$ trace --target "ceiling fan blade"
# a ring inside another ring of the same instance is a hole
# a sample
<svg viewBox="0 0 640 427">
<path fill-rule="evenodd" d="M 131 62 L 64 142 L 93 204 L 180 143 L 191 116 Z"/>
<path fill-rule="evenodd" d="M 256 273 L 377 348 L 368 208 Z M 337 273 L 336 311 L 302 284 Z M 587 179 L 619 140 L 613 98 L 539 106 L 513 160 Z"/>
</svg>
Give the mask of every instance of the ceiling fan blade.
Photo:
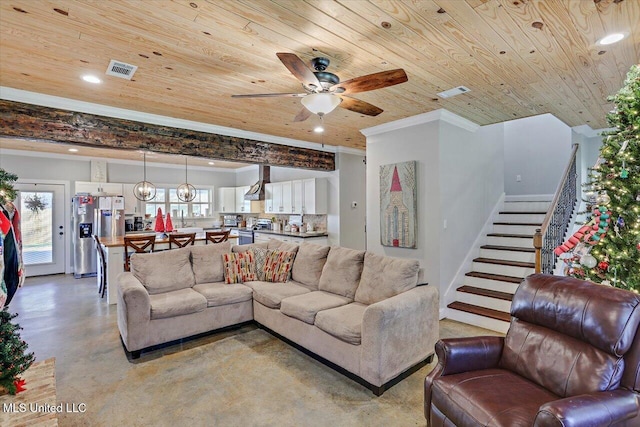
<svg viewBox="0 0 640 427">
<path fill-rule="evenodd" d="M 231 97 L 236 98 L 248 98 L 271 97 L 303 97 L 307 95 L 306 93 L 272 93 L 270 94 L 249 94 L 235 95 L 231 95 Z"/>
<path fill-rule="evenodd" d="M 384 111 L 383 110 L 371 104 L 364 101 L 349 97 L 341 96 L 342 101 L 339 105 L 340 107 L 362 114 L 372 116 L 376 116 Z"/>
<path fill-rule="evenodd" d="M 305 85 L 315 89 L 315 88 L 322 89 L 320 82 L 312 70 L 296 55 L 292 53 L 276 53 L 278 57 L 288 70 L 300 81 Z"/>
<path fill-rule="evenodd" d="M 303 107 L 300 112 L 296 115 L 293 121 L 295 122 L 299 122 L 307 120 L 311 115 L 312 114 L 307 108 Z"/>
<path fill-rule="evenodd" d="M 395 69 L 358 77 L 342 82 L 332 86 L 331 90 L 340 93 L 349 94 L 362 92 L 384 88 L 409 81 L 404 69 Z M 345 90 L 341 92 L 341 88 Z"/>
</svg>

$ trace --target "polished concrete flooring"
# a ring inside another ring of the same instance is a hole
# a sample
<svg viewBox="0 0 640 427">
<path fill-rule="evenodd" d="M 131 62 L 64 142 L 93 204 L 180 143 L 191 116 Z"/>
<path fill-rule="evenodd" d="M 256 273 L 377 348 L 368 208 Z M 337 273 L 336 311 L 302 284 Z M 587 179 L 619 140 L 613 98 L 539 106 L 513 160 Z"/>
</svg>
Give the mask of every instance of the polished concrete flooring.
<svg viewBox="0 0 640 427">
<path fill-rule="evenodd" d="M 10 306 L 10 311 L 20 314 L 15 320 L 23 327 L 21 333 L 38 360 L 55 357 L 58 403 L 87 404 L 85 413 L 63 413 L 59 415 L 59 426 L 331 426 L 426 426 L 423 411 L 423 380 L 436 362 L 426 366 L 387 391 L 377 398 L 367 389 L 252 325 L 148 352 L 135 362 L 127 360 L 120 341 L 116 321 L 116 305 L 109 306 L 98 296 L 95 278 L 75 280 L 70 274 L 28 278 L 24 287 L 19 290 Z M 443 319 L 440 323 L 441 338 L 498 333 Z"/>
</svg>

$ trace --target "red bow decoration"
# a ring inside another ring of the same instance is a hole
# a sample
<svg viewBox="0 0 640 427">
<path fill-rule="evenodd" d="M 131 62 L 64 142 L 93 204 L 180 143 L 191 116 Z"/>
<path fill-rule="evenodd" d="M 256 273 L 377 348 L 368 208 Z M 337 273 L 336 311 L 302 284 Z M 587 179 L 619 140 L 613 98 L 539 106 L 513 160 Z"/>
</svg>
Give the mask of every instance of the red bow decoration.
<svg viewBox="0 0 640 427">
<path fill-rule="evenodd" d="M 14 381 L 14 384 L 16 388 L 16 394 L 18 393 L 26 390 L 25 386 L 26 384 L 26 380 L 18 378 Z"/>
</svg>

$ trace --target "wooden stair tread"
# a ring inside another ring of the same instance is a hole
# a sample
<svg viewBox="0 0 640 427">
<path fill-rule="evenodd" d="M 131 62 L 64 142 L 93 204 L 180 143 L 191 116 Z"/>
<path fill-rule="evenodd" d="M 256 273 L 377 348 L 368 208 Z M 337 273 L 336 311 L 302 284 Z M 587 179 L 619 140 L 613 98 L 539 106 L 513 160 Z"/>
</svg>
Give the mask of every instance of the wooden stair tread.
<svg viewBox="0 0 640 427">
<path fill-rule="evenodd" d="M 511 222 L 495 222 L 492 224 L 497 225 L 504 225 L 523 226 L 540 226 L 543 224 L 539 223 L 531 223 Z"/>
<path fill-rule="evenodd" d="M 510 246 L 488 245 L 484 245 L 480 247 L 482 248 L 480 249 L 500 250 L 505 251 L 511 251 L 524 252 L 535 253 L 535 248 L 527 248 Z"/>
<path fill-rule="evenodd" d="M 478 262 L 492 264 L 510 266 L 528 268 L 535 268 L 535 263 L 529 262 L 514 261 L 506 260 L 494 259 L 490 258 L 478 257 L 473 260 L 473 262 Z"/>
<path fill-rule="evenodd" d="M 480 288 L 476 287 L 470 286 L 465 285 L 457 289 L 457 291 L 482 296 L 503 300 L 508 301 L 512 301 L 513 295 L 509 293 Z"/>
<path fill-rule="evenodd" d="M 499 214 L 517 214 L 515 215 L 524 214 L 532 214 L 545 215 L 548 213 L 544 211 L 530 211 L 532 212 L 525 211 L 500 211 Z"/>
<path fill-rule="evenodd" d="M 494 237 L 499 237 L 520 238 L 527 238 L 532 239 L 534 235 L 520 234 L 499 233 L 488 233 L 487 236 Z"/>
<path fill-rule="evenodd" d="M 510 322 L 511 318 L 509 313 L 507 313 L 487 308 L 474 305 L 455 301 L 446 307 L 453 309 L 469 313 L 491 318 L 507 322 Z"/>
<path fill-rule="evenodd" d="M 466 276 L 499 281 L 512 283 L 519 284 L 523 281 L 523 278 L 516 277 L 489 273 L 472 271 L 465 274 Z"/>
</svg>

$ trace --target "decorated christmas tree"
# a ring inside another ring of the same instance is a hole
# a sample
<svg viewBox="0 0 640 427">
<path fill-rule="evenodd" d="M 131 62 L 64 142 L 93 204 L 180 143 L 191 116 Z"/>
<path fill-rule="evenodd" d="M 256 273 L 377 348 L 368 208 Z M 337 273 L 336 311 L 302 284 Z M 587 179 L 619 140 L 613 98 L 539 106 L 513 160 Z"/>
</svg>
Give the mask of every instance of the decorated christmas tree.
<svg viewBox="0 0 640 427">
<path fill-rule="evenodd" d="M 567 241 L 563 246 L 556 249 L 556 253 L 566 252 L 564 257 L 568 265 L 567 274 L 576 277 L 635 291 L 640 293 L 640 74 L 640 65 L 634 65 L 629 72 L 622 89 L 608 100 L 615 103 L 615 108 L 607 116 L 607 120 L 612 130 L 603 133 L 603 142 L 597 162 L 590 170 L 585 190 L 589 211 L 586 224 Z M 567 252 L 567 245 L 572 247 Z"/>
<path fill-rule="evenodd" d="M 10 314 L 6 308 L 0 311 L 0 387 L 4 387 L 10 394 L 14 394 L 23 390 L 24 382 L 18 376 L 30 367 L 35 358 L 33 353 L 25 353 L 28 346 L 21 338 L 18 331 L 22 329 L 18 324 L 14 324 L 10 321 L 18 315 Z"/>
</svg>

